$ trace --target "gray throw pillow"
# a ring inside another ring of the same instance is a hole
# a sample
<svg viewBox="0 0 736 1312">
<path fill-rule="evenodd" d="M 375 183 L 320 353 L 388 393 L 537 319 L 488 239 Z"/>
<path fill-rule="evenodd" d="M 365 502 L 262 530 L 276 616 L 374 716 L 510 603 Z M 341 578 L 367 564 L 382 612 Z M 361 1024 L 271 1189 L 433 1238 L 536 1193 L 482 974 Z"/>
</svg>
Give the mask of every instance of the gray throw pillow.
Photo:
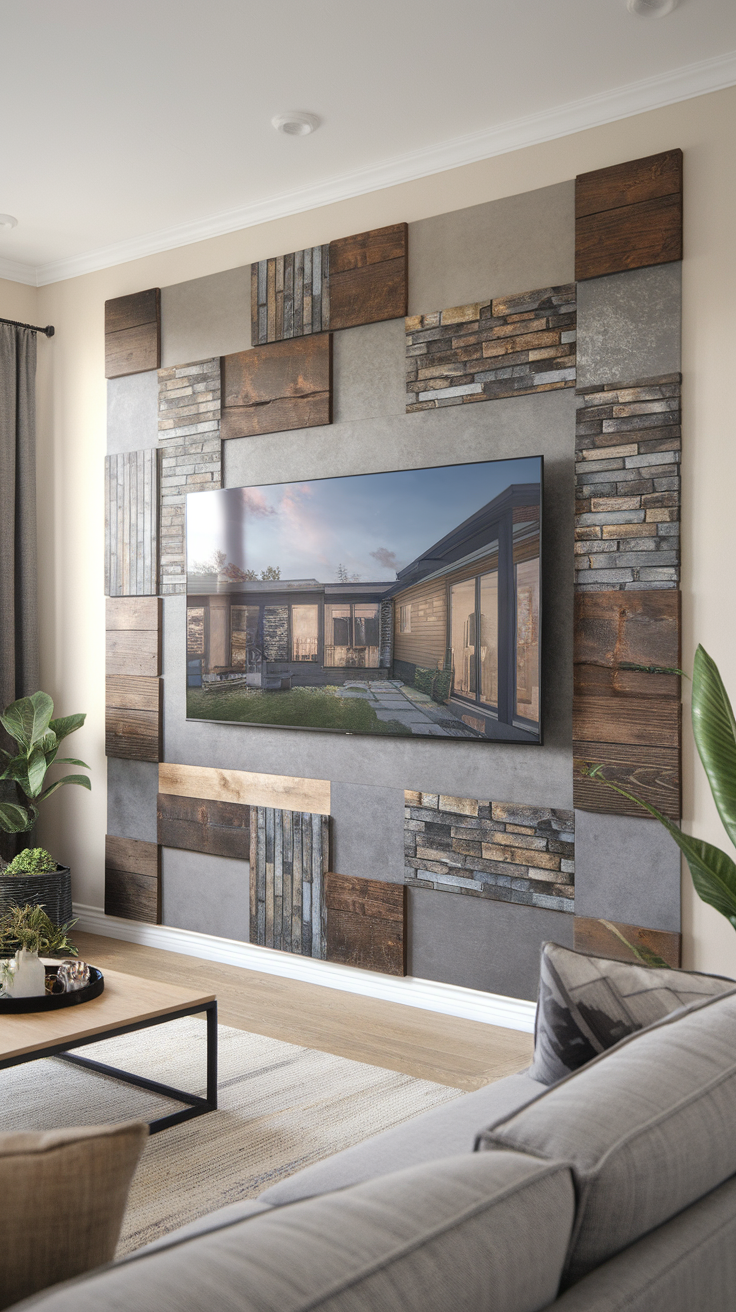
<svg viewBox="0 0 736 1312">
<path fill-rule="evenodd" d="M 536 1016 L 534 1058 L 528 1076 L 546 1085 L 552 1085 L 626 1037 L 697 1001 L 726 992 L 734 986 L 734 980 L 693 972 L 651 967 L 580 953 L 549 942 L 542 946 L 539 993 Z"/>
</svg>

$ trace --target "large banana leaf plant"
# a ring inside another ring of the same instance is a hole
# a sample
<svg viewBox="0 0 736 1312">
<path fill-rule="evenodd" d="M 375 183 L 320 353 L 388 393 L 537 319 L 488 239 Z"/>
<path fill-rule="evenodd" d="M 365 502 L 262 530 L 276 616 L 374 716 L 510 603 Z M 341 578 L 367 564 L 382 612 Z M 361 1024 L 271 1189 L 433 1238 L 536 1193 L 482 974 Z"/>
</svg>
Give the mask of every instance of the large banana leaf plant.
<svg viewBox="0 0 736 1312">
<path fill-rule="evenodd" d="M 692 684 L 692 723 L 695 742 L 722 822 L 732 844 L 736 847 L 736 723 L 732 706 L 716 664 L 701 645 L 695 653 Z M 713 844 L 686 834 L 653 806 L 605 777 L 601 767 L 583 766 L 583 772 L 636 803 L 653 816 L 666 828 L 686 858 L 697 894 L 730 921 L 736 930 L 736 865 L 731 856 Z"/>
<path fill-rule="evenodd" d="M 83 761 L 72 758 L 58 758 L 61 741 L 84 724 L 86 716 L 81 714 L 53 719 L 54 703 L 49 695 L 40 691 L 11 703 L 0 717 L 0 724 L 19 747 L 15 754 L 0 749 L 0 781 L 18 787 L 28 800 L 25 806 L 13 801 L 0 800 L 0 829 L 8 833 L 23 833 L 32 830 L 38 816 L 38 804 L 65 784 L 75 784 L 91 789 L 87 775 L 69 774 L 44 787 L 46 774 L 51 764 L 68 764 L 90 769 Z"/>
</svg>

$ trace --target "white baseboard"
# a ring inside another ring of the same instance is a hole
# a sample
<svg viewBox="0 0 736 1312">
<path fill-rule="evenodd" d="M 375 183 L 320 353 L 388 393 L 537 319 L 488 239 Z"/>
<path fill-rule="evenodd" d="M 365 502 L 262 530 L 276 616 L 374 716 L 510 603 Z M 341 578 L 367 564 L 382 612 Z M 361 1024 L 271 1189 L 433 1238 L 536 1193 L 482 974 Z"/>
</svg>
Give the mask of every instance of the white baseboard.
<svg viewBox="0 0 736 1312">
<path fill-rule="evenodd" d="M 100 908 L 75 903 L 74 912 L 82 931 L 242 967 L 264 973 L 300 980 L 308 983 L 530 1033 L 534 1027 L 535 1003 L 449 984 L 410 977 L 395 977 L 270 949 L 251 944 L 166 926 L 155 926 L 108 916 Z"/>
</svg>

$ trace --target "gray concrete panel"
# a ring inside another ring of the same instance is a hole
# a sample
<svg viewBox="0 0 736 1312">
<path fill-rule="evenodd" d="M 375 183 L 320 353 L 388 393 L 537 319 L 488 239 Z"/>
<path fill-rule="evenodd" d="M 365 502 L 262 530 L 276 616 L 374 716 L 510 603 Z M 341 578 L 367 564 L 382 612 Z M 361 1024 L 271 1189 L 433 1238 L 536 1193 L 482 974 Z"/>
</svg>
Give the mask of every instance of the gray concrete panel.
<svg viewBox="0 0 736 1312">
<path fill-rule="evenodd" d="M 579 810 L 576 814 L 576 913 L 582 916 L 601 918 L 662 930 L 679 931 L 681 927 L 681 866 L 679 849 L 663 827 L 653 820 L 600 814 Z"/>
<path fill-rule="evenodd" d="M 127 837 L 150 842 L 157 842 L 157 818 L 158 764 L 110 757 L 107 761 L 107 833 L 120 837 Z"/>
<path fill-rule="evenodd" d="M 574 281 L 574 181 L 570 181 L 409 223 L 409 315 L 424 314 L 448 307 Z"/>
<path fill-rule="evenodd" d="M 577 386 L 583 387 L 609 382 L 624 382 L 678 372 L 681 368 L 681 263 L 676 262 L 583 281 L 578 284 Z"/>
<path fill-rule="evenodd" d="M 335 332 L 333 343 L 333 423 L 390 415 L 404 415 L 406 405 L 405 322 L 403 318 Z"/>
<path fill-rule="evenodd" d="M 168 848 L 162 848 L 162 862 L 163 924 L 174 927 L 246 942 L 249 938 L 249 862 Z"/>
<path fill-rule="evenodd" d="M 107 380 L 107 454 L 116 454 L 158 447 L 158 375 L 156 369 L 148 372 Z"/>
<path fill-rule="evenodd" d="M 403 883 L 404 789 L 397 787 L 366 786 L 333 781 L 331 787 L 332 843 L 332 869 L 343 875 Z"/>
<path fill-rule="evenodd" d="M 408 915 L 408 973 L 415 978 L 429 979 L 529 1000 L 537 998 L 541 944 L 547 939 L 568 947 L 573 947 L 573 915 L 429 890 L 410 889 Z"/>
<path fill-rule="evenodd" d="M 162 367 L 178 365 L 244 350 L 251 346 L 250 265 L 241 267 L 163 288 L 161 292 L 162 344 Z"/>
</svg>

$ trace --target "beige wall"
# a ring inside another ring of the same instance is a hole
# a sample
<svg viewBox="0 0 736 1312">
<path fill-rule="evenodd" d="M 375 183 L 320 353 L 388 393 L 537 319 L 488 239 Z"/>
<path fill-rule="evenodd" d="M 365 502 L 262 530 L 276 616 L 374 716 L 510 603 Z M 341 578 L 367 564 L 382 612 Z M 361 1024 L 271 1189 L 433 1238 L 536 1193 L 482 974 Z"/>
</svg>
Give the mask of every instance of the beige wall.
<svg viewBox="0 0 736 1312">
<path fill-rule="evenodd" d="M 105 386 L 103 360 L 103 309 L 105 299 L 153 285 L 165 286 L 357 231 L 402 220 L 410 221 L 567 180 L 579 172 L 679 146 L 685 151 L 684 374 L 685 429 L 683 542 L 684 662 L 690 668 L 696 642 L 701 640 L 720 665 L 728 685 L 736 691 L 736 612 L 732 571 L 736 445 L 732 402 L 733 306 L 736 300 L 736 174 L 733 168 L 736 88 L 400 186 L 39 289 L 0 281 L 0 314 L 56 324 L 57 337 L 40 345 L 39 396 L 39 526 L 42 621 L 42 679 L 63 713 L 86 709 L 89 719 L 73 746 L 91 765 L 95 791 L 63 790 L 49 801 L 42 837 L 74 870 L 76 899 L 99 907 L 102 899 L 105 819 L 102 461 L 105 444 Z M 726 921 L 694 898 L 688 876 L 684 882 L 686 965 L 736 975 L 736 938 Z M 685 828 L 721 845 L 725 839 L 686 731 L 684 804 Z"/>
</svg>

